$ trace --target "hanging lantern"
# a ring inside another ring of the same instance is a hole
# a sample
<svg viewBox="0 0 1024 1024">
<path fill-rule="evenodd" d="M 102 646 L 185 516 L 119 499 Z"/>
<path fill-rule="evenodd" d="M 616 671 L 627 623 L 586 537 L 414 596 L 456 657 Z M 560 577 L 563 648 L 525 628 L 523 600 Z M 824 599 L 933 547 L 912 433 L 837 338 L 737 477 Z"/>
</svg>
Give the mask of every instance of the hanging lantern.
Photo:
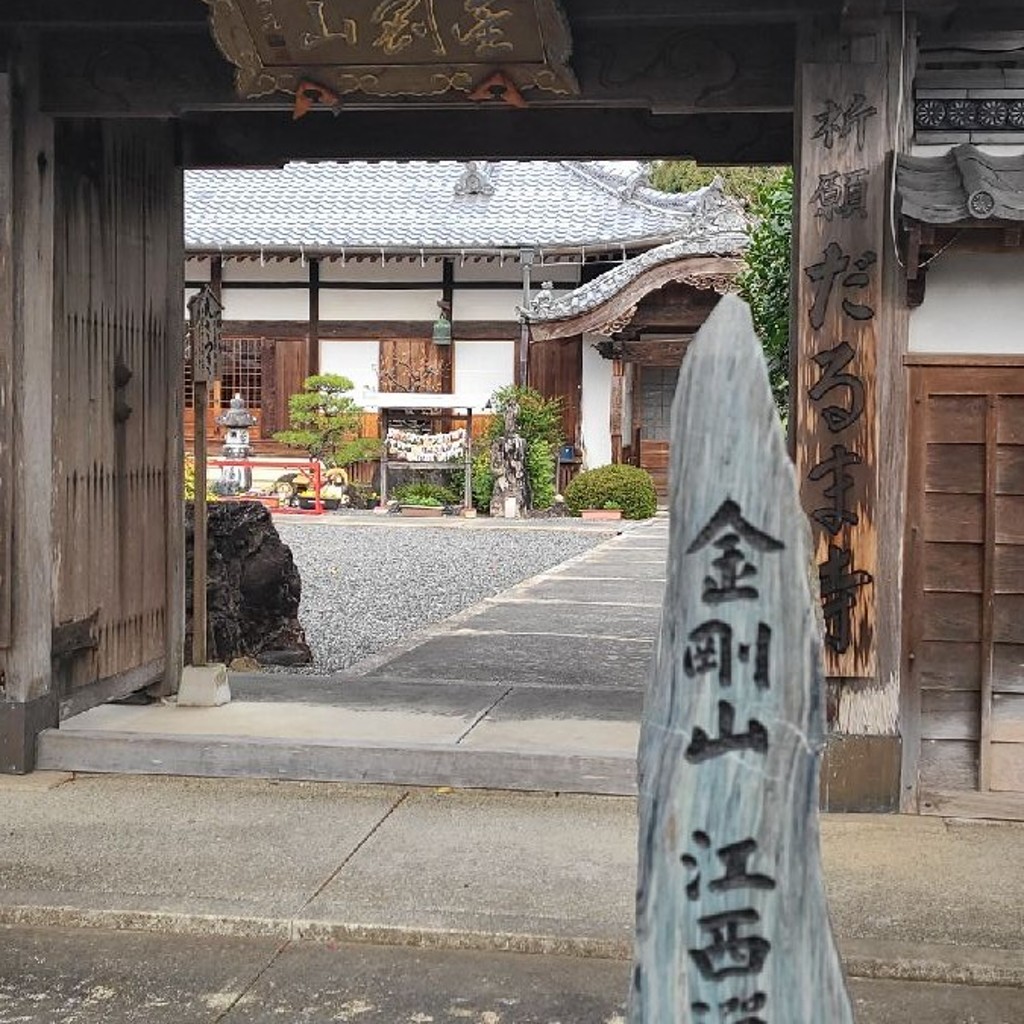
<svg viewBox="0 0 1024 1024">
<path fill-rule="evenodd" d="M 452 326 L 450 320 L 441 312 L 433 325 L 432 338 L 434 344 L 440 346 L 450 346 L 452 342 Z"/>
</svg>

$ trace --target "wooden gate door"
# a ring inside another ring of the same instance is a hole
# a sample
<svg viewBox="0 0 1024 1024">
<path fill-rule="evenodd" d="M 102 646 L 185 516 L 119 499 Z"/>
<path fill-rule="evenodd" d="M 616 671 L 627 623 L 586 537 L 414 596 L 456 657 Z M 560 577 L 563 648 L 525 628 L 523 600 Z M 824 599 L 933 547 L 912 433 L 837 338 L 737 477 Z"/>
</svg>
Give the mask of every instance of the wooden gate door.
<svg viewBox="0 0 1024 1024">
<path fill-rule="evenodd" d="M 566 444 L 578 445 L 580 441 L 581 385 L 582 379 L 582 337 L 572 337 L 531 343 L 529 350 L 529 365 L 528 376 L 531 386 L 547 399 L 561 398 L 563 437 Z"/>
<path fill-rule="evenodd" d="M 925 813 L 1024 817 L 1024 360 L 1006 360 L 1000 365 L 918 365 L 911 368 L 911 407 L 905 571 L 904 792 L 916 792 L 918 808 Z"/>
<path fill-rule="evenodd" d="M 54 491 L 54 674 L 63 716 L 146 686 L 173 671 L 174 641 L 181 620 L 170 603 L 177 586 L 170 577 L 179 558 L 183 513 L 178 483 L 181 435 L 175 398 L 181 377 L 184 322 L 181 310 L 181 271 L 180 170 L 175 171 L 173 131 L 154 122 L 58 122 L 55 192 L 55 271 L 53 405 Z"/>
</svg>

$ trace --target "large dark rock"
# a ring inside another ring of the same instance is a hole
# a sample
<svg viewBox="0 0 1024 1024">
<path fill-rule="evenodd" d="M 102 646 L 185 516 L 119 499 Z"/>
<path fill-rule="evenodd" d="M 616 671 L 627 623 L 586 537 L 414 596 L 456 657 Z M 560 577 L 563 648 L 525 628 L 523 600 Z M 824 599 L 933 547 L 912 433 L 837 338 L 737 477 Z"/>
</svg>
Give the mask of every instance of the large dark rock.
<svg viewBox="0 0 1024 1024">
<path fill-rule="evenodd" d="M 208 661 L 227 663 L 238 657 L 254 657 L 269 664 L 308 664 L 312 659 L 298 615 L 302 583 L 290 550 L 280 539 L 268 510 L 257 502 L 214 502 L 208 506 Z M 192 661 L 193 504 L 186 504 L 186 664 Z"/>
</svg>

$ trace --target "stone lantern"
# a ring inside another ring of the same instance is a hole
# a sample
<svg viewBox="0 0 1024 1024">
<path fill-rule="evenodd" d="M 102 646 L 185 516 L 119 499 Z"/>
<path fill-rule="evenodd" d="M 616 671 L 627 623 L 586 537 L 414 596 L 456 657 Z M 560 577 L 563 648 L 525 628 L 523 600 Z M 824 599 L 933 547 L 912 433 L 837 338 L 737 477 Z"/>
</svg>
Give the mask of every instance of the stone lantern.
<svg viewBox="0 0 1024 1024">
<path fill-rule="evenodd" d="M 252 451 L 248 429 L 257 423 L 256 418 L 247 408 L 241 394 L 236 393 L 231 400 L 229 409 L 217 417 L 216 423 L 225 429 L 226 433 L 222 447 L 222 458 L 229 460 L 237 460 L 250 459 Z M 221 471 L 217 489 L 221 494 L 233 494 L 244 493 L 251 489 L 252 481 L 252 473 L 249 467 L 223 466 Z"/>
</svg>

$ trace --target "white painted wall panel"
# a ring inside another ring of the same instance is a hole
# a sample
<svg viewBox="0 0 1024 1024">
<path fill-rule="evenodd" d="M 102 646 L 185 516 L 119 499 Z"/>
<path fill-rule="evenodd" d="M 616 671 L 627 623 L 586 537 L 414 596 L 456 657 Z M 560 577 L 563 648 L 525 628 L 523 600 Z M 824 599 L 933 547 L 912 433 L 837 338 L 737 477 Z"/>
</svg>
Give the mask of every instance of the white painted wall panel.
<svg viewBox="0 0 1024 1024">
<path fill-rule="evenodd" d="M 480 289 L 469 291 L 455 291 L 453 298 L 453 317 L 455 321 L 466 320 L 518 321 L 516 307 L 522 302 L 522 294 L 520 290 L 513 289 L 503 290 Z"/>
<path fill-rule="evenodd" d="M 583 356 L 581 410 L 581 429 L 584 454 L 584 468 L 590 469 L 609 464 L 612 460 L 610 429 L 610 415 L 612 372 L 612 362 L 602 358 L 592 345 L 600 339 L 594 335 L 585 335 L 583 341 Z"/>
<path fill-rule="evenodd" d="M 363 390 L 376 392 L 379 387 L 377 368 L 379 357 L 379 343 L 371 340 L 326 340 L 320 342 L 320 364 L 321 372 L 339 374 L 353 381 L 356 401 Z"/>
<path fill-rule="evenodd" d="M 241 289 L 225 287 L 222 293 L 224 306 L 223 319 L 228 320 L 308 321 L 309 306 L 307 289 Z"/>
<path fill-rule="evenodd" d="M 440 287 L 443 272 L 441 261 L 427 259 L 425 267 L 421 265 L 418 257 L 412 260 L 387 260 L 382 267 L 380 260 L 368 260 L 356 262 L 349 258 L 343 265 L 340 259 L 321 261 L 320 274 L 321 282 L 365 282 L 392 281 L 434 284 Z"/>
<path fill-rule="evenodd" d="M 185 265 L 185 279 L 191 281 L 210 281 L 211 265 L 209 259 L 188 259 Z"/>
<path fill-rule="evenodd" d="M 288 260 L 266 261 L 262 266 L 258 259 L 236 260 L 226 258 L 223 263 L 222 278 L 224 282 L 240 281 L 251 282 L 275 282 L 309 283 L 309 265 L 297 259 L 293 262 Z"/>
<path fill-rule="evenodd" d="M 439 311 L 437 304 L 441 297 L 441 290 L 439 286 L 436 290 L 399 290 L 389 291 L 350 289 L 325 289 L 320 292 L 320 320 L 349 320 L 368 321 L 377 320 L 400 321 L 406 320 L 435 321 Z"/>
<path fill-rule="evenodd" d="M 924 303 L 910 313 L 909 348 L 918 352 L 984 354 L 1024 353 L 1024 254 L 1015 251 L 1002 254 L 975 254 L 948 252 L 938 257 L 928 268 Z"/>
<path fill-rule="evenodd" d="M 459 340 L 454 343 L 454 390 L 456 394 L 479 397 L 479 405 L 474 409 L 479 412 L 495 390 L 513 383 L 514 375 L 515 343 L 510 341 L 481 341 Z"/>
</svg>

